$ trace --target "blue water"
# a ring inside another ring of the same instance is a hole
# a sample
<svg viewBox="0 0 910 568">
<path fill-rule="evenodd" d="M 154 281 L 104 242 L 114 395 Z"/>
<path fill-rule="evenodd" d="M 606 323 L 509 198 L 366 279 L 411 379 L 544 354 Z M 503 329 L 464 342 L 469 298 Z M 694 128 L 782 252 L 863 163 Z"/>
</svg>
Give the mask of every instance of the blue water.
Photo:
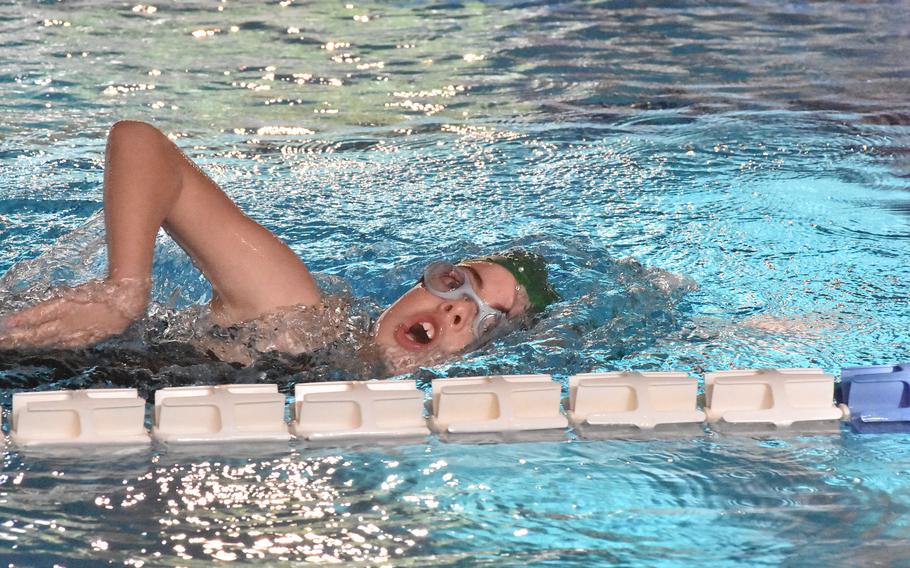
<svg viewBox="0 0 910 568">
<path fill-rule="evenodd" d="M 549 372 L 561 380 L 573 372 L 621 369 L 703 371 L 742 367 L 817 366 L 834 373 L 842 366 L 907 360 L 910 139 L 908 7 L 901 3 L 706 2 L 414 3 L 379 4 L 185 2 L 147 6 L 84 1 L 63 3 L 0 2 L 0 273 L 0 309 L 15 307 L 59 283 L 99 276 L 105 265 L 99 211 L 106 130 L 119 118 L 150 120 L 175 139 L 252 217 L 278 234 L 327 282 L 349 288 L 371 314 L 407 289 L 428 260 L 455 259 L 522 244 L 546 254 L 563 299 L 540 323 L 483 349 L 413 374 L 418 380 L 488 372 Z M 225 562 L 358 561 L 365 565 L 726 565 L 901 565 L 908 552 L 910 436 L 859 436 L 844 430 L 839 435 L 703 435 L 661 440 L 564 441 L 491 445 L 429 443 L 399 447 L 314 449 L 303 445 L 177 450 L 161 447 L 119 455 L 6 451 L 0 478 L 0 558 L 15 566 L 202 565 L 217 557 Z M 155 304 L 149 318 L 123 338 L 87 351 L 0 355 L 1 400 L 7 413 L 12 391 L 129 385 L 143 392 L 181 383 L 270 380 L 287 389 L 296 381 L 336 378 L 350 371 L 332 354 L 314 361 L 266 359 L 244 370 L 217 363 L 165 340 L 174 311 L 207 301 L 209 287 L 174 245 L 162 237 L 156 264 Z"/>
</svg>

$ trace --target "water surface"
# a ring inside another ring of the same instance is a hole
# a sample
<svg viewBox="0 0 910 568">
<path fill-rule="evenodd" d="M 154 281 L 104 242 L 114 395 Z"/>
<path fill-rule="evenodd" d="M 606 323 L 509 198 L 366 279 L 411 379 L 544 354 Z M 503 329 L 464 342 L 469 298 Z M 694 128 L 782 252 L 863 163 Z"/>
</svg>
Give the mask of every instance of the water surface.
<svg viewBox="0 0 910 568">
<path fill-rule="evenodd" d="M 550 372 L 560 379 L 579 371 L 625 369 L 704 371 L 735 367 L 818 366 L 835 373 L 840 366 L 900 361 L 906 358 L 908 218 L 910 48 L 907 5 L 886 3 L 668 2 L 544 2 L 349 4 L 284 1 L 267 3 L 191 2 L 112 6 L 106 2 L 0 3 L 0 263 L 6 308 L 57 283 L 103 274 L 103 235 L 91 216 L 100 209 L 105 132 L 116 119 L 146 119 L 165 131 L 256 219 L 279 235 L 332 285 L 346 286 L 374 312 L 406 290 L 429 259 L 457 259 L 522 244 L 548 255 L 563 299 L 540 324 L 481 350 L 414 374 L 419 379 L 489 372 Z M 844 433 L 824 436 L 701 436 L 655 441 L 566 441 L 499 445 L 427 444 L 382 448 L 247 448 L 183 451 L 158 447 L 120 456 L 6 452 L 0 480 L 0 556 L 16 565 L 200 565 L 214 558 L 226 561 L 359 561 L 366 565 L 687 565 L 710 558 L 723 565 L 888 564 L 906 556 L 908 437 Z M 336 359 L 286 360 L 274 356 L 241 370 L 161 340 L 171 311 L 206 302 L 209 287 L 174 245 L 162 237 L 152 316 L 123 338 L 93 350 L 0 356 L 0 384 L 6 409 L 13 391 L 69 387 L 132 386 L 144 393 L 175 384 L 269 380 L 289 389 L 295 381 L 341 378 Z"/>
</svg>

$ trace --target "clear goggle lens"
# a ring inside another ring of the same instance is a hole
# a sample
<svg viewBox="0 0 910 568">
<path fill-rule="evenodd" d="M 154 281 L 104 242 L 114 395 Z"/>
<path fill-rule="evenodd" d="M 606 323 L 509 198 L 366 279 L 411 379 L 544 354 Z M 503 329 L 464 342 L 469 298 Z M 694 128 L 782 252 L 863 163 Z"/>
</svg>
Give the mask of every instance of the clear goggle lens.
<svg viewBox="0 0 910 568">
<path fill-rule="evenodd" d="M 464 270 L 448 263 L 438 262 L 428 266 L 424 274 L 424 285 L 428 288 L 435 292 L 446 294 L 458 290 L 464 286 L 467 281 Z"/>
<path fill-rule="evenodd" d="M 501 311 L 494 314 L 488 314 L 482 317 L 474 326 L 474 332 L 477 337 L 480 337 L 490 332 L 497 327 L 503 318 Z"/>
</svg>

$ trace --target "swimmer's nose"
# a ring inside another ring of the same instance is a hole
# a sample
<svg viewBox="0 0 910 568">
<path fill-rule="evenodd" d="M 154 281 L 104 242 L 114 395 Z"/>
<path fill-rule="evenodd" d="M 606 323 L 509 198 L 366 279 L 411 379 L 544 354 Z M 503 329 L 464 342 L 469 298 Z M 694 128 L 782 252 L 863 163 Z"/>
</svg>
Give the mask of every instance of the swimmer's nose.
<svg viewBox="0 0 910 568">
<path fill-rule="evenodd" d="M 470 300 L 461 300 L 459 301 L 448 301 L 443 303 L 440 307 L 446 322 L 447 326 L 456 331 L 460 330 L 470 324 L 471 318 L 475 315 L 476 307 Z"/>
</svg>

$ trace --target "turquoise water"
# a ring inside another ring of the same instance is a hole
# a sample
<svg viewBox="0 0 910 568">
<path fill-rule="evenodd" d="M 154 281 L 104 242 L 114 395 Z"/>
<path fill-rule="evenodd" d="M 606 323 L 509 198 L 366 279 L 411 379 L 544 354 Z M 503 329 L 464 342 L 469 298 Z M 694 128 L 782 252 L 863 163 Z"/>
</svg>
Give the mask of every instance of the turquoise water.
<svg viewBox="0 0 910 568">
<path fill-rule="evenodd" d="M 0 244 L 0 309 L 11 309 L 56 283 L 100 275 L 104 262 L 99 223 L 105 132 L 116 119 L 148 119 L 172 136 L 250 215 L 278 234 L 333 286 L 348 286 L 370 314 L 408 288 L 426 262 L 525 245 L 547 254 L 564 299 L 539 325 L 445 364 L 413 373 L 418 380 L 488 372 L 550 372 L 560 379 L 579 371 L 622 369 L 704 371 L 741 367 L 818 366 L 835 373 L 841 366 L 906 361 L 908 217 L 910 51 L 905 4 L 847 3 L 451 3 L 367 4 L 188 2 L 148 5 L 0 3 Z M 910 509 L 908 436 L 857 436 L 845 430 L 837 436 L 736 436 L 711 433 L 681 439 L 546 442 L 491 445 L 429 443 L 377 448 L 260 447 L 177 450 L 160 447 L 116 456 L 6 452 L 0 476 L 0 558 L 15 566 L 202 565 L 217 557 L 224 562 L 359 561 L 365 565 L 693 565 L 902 564 Z M 162 237 L 152 314 L 123 339 L 84 351 L 0 355 L 0 385 L 5 411 L 14 390 L 133 385 L 142 391 L 197 382 L 301 381 L 346 376 L 337 355 L 290 361 L 270 356 L 245 370 L 218 363 L 166 340 L 173 310 L 205 302 L 210 291 L 188 261 Z"/>
</svg>

